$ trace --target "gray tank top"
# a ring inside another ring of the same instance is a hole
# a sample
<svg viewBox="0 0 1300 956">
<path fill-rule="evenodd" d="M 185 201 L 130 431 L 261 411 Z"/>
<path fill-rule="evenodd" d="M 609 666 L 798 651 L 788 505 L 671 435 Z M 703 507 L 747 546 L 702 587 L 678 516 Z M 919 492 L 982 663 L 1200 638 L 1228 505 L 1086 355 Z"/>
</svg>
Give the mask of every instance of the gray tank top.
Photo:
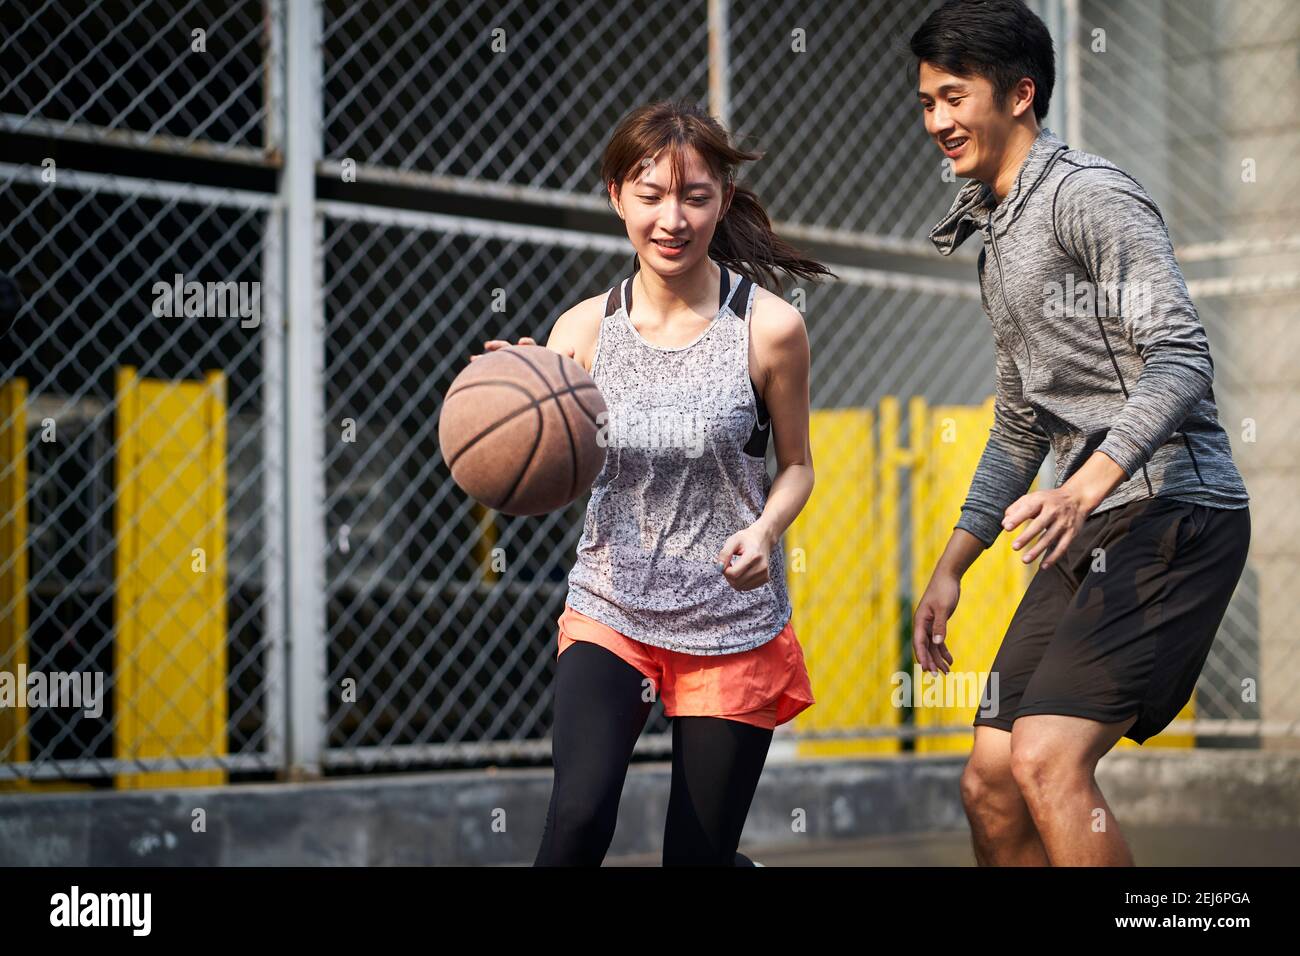
<svg viewBox="0 0 1300 956">
<path fill-rule="evenodd" d="M 709 327 L 690 344 L 671 349 L 649 344 L 630 323 L 632 277 L 610 290 L 590 372 L 610 411 L 601 426 L 608 457 L 592 489 L 575 563 L 568 577 L 567 603 L 575 610 L 647 644 L 689 654 L 718 655 L 745 651 L 766 643 L 782 631 L 791 616 L 782 543 L 778 540 L 769 557 L 769 583 L 748 591 L 735 591 L 720 571 L 716 556 L 728 537 L 753 523 L 763 510 L 771 484 L 765 459 L 770 422 L 748 372 L 749 326 L 757 286 L 721 266 L 720 309 Z"/>
</svg>

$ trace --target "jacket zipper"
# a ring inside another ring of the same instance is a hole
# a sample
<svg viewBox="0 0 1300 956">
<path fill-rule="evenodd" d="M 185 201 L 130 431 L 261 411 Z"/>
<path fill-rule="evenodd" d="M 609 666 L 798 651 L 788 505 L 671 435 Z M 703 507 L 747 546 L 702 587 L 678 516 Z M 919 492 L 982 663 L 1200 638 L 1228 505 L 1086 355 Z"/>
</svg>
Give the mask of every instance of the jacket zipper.
<svg viewBox="0 0 1300 956">
<path fill-rule="evenodd" d="M 1032 353 L 1026 333 L 1016 317 L 1005 288 L 1003 277 L 1003 267 L 996 241 L 994 226 L 990 217 L 986 230 L 993 249 L 998 270 L 999 285 L 1003 298 L 1004 307 L 1020 335 L 1025 348 L 1027 359 L 1027 372 L 1024 378 L 1023 387 L 1027 389 L 1032 370 Z"/>
</svg>

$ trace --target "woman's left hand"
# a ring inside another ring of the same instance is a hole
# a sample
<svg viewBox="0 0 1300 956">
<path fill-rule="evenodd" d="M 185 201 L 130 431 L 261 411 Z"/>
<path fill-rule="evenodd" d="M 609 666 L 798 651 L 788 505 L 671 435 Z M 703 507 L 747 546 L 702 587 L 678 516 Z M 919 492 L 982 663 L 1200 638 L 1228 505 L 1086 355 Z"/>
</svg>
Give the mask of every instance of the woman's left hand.
<svg viewBox="0 0 1300 956">
<path fill-rule="evenodd" d="M 719 567 L 724 576 L 735 590 L 744 591 L 759 587 L 769 582 L 769 558 L 773 543 L 769 534 L 759 525 L 755 524 L 736 532 L 727 539 L 718 555 Z M 737 559 L 732 563 L 733 555 Z"/>
</svg>

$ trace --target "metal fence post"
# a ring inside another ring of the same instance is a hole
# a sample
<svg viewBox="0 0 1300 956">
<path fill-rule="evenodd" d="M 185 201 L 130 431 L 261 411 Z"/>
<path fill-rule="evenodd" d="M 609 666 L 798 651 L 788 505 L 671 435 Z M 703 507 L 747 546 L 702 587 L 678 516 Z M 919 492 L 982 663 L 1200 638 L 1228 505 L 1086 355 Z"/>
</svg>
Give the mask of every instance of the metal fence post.
<svg viewBox="0 0 1300 956">
<path fill-rule="evenodd" d="M 285 452 L 287 397 L 285 374 L 286 280 L 285 210 L 279 202 L 266 218 L 263 274 L 267 285 L 263 305 L 263 453 L 265 460 L 263 483 L 265 501 L 264 544 L 266 694 L 264 707 L 267 755 L 279 770 L 289 771 L 287 694 L 288 556 L 291 550 L 286 513 Z M 266 151 L 283 156 L 285 130 L 286 4 L 281 0 L 267 0 L 266 91 L 264 95 Z"/>
<path fill-rule="evenodd" d="M 286 7 L 285 157 L 279 190 L 285 206 L 286 319 L 285 487 L 288 551 L 287 689 L 288 693 L 288 766 L 294 776 L 318 775 L 325 739 L 325 486 L 323 456 L 324 321 L 322 297 L 321 222 L 315 208 L 314 177 L 320 139 L 321 7 L 313 0 L 288 0 Z"/>
<path fill-rule="evenodd" d="M 708 7 L 709 51 L 709 110 L 726 128 L 730 130 L 730 91 L 729 82 L 730 74 L 729 35 L 729 0 L 709 0 Z"/>
</svg>

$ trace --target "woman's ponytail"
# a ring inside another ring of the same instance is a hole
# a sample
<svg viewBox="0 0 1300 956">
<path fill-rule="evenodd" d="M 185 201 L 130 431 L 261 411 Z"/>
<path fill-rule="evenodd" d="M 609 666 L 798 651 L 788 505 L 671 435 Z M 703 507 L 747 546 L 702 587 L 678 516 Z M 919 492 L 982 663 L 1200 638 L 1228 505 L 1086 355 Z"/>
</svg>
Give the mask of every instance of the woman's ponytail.
<svg viewBox="0 0 1300 956">
<path fill-rule="evenodd" d="M 757 280 L 760 276 L 766 280 L 758 284 L 780 292 L 784 291 L 783 283 L 777 273 L 778 268 L 790 275 L 809 279 L 835 275 L 821 263 L 800 253 L 796 248 L 775 234 L 766 211 L 755 193 L 743 184 L 735 183 L 733 199 L 719 223 L 710 246 L 710 254 L 714 258 Z"/>
</svg>

